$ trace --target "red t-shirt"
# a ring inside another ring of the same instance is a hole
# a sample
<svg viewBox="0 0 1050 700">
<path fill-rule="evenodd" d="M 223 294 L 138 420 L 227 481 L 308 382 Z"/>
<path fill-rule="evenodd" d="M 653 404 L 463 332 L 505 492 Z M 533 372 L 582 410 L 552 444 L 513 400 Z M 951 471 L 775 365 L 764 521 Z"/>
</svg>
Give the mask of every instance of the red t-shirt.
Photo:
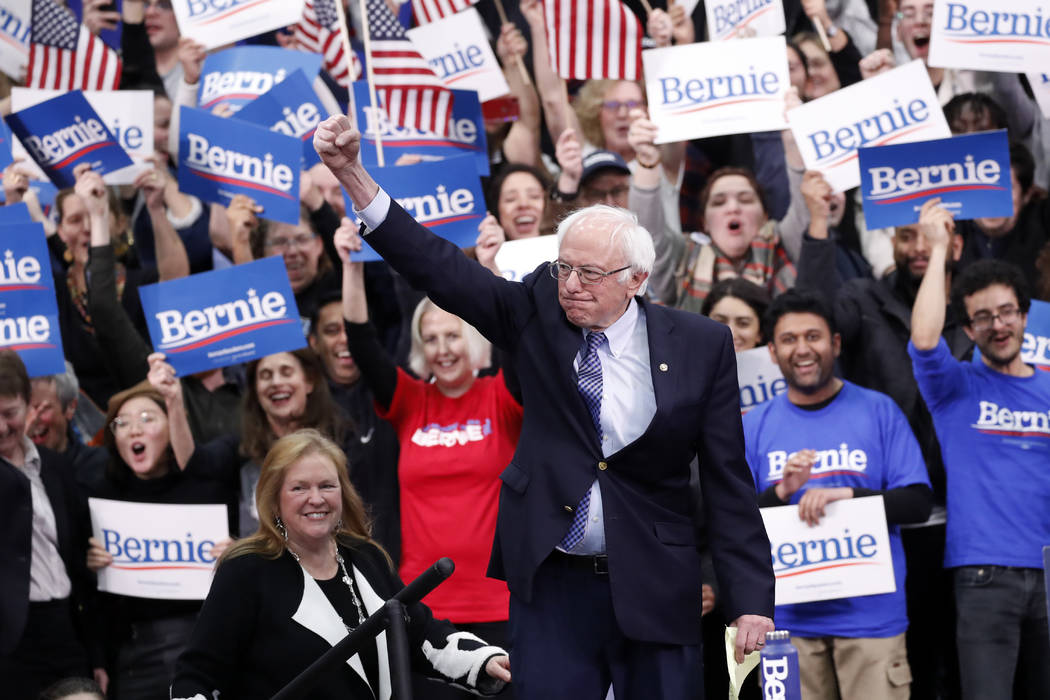
<svg viewBox="0 0 1050 700">
<path fill-rule="evenodd" d="M 500 484 L 499 475 L 511 461 L 521 430 L 522 408 L 507 390 L 502 375 L 477 378 L 465 395 L 453 399 L 442 395 L 435 385 L 415 379 L 399 368 L 395 393 L 388 411 L 377 405 L 377 413 L 395 427 L 400 441 L 399 475 L 402 542 L 400 574 L 406 584 L 444 555 L 456 562 L 452 577 L 423 599 L 437 617 L 465 623 L 508 620 L 509 594 L 505 582 L 485 577 L 496 527 Z"/>
</svg>

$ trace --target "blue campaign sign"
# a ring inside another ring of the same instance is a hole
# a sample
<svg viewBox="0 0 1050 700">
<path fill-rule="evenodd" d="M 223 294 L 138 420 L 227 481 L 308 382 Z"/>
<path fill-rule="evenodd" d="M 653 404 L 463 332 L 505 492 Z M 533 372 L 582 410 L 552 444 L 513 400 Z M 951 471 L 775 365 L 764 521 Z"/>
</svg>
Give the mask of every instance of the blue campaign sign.
<svg viewBox="0 0 1050 700">
<path fill-rule="evenodd" d="M 1050 303 L 1036 300 L 1032 300 L 1028 315 L 1021 351 L 1022 360 L 1039 370 L 1050 371 Z M 981 362 L 979 349 L 975 347 L 972 362 L 977 363 Z"/>
<path fill-rule="evenodd" d="M 262 216 L 268 219 L 297 224 L 299 220 L 299 183 L 303 148 L 299 139 L 252 124 L 215 116 L 206 111 L 183 106 L 180 113 L 179 157 L 177 176 L 180 190 L 199 197 L 205 201 L 227 205 L 235 194 L 245 194 L 263 207 Z"/>
<path fill-rule="evenodd" d="M 0 119 L 0 170 L 13 162 L 12 153 L 12 136 L 10 130 L 4 121 Z"/>
<path fill-rule="evenodd" d="M 0 323 L 0 348 L 15 350 L 24 362 L 30 377 L 62 373 L 65 369 L 54 286 L 44 228 L 40 223 L 0 225 Z"/>
<path fill-rule="evenodd" d="M 392 124 L 383 110 L 372 108 L 366 81 L 356 81 L 354 85 L 355 108 L 357 113 L 357 124 L 366 124 L 362 140 L 361 151 L 362 162 L 369 166 L 378 164 L 374 133 L 381 136 L 385 163 L 392 166 L 401 155 L 413 154 L 422 156 L 424 161 L 433 161 L 464 155 L 472 155 L 479 176 L 486 177 L 490 174 L 486 135 L 483 118 L 477 92 L 472 90 L 453 90 L 453 103 L 447 137 Z"/>
<path fill-rule="evenodd" d="M 283 261 L 280 257 L 270 257 L 244 264 L 141 287 L 140 296 L 154 350 L 167 354 L 168 361 L 180 376 L 244 362 L 275 353 L 304 347 L 305 340 L 298 311 Z"/>
<path fill-rule="evenodd" d="M 301 70 L 296 70 L 266 93 L 249 103 L 236 114 L 236 119 L 264 126 L 274 131 L 298 138 L 302 142 L 303 170 L 321 161 L 313 146 L 313 136 L 317 126 L 327 114 L 310 83 Z"/>
<path fill-rule="evenodd" d="M 862 148 L 858 151 L 865 219 L 868 229 L 917 223 L 922 203 L 932 198 L 940 197 L 942 206 L 954 214 L 956 219 L 1010 216 L 1013 210 L 1008 138 L 1006 129 L 930 141 Z"/>
<path fill-rule="evenodd" d="M 462 156 L 439 162 L 425 162 L 409 166 L 377 167 L 369 168 L 370 173 L 383 189 L 420 223 L 436 234 L 463 248 L 474 246 L 478 233 L 478 226 L 485 215 L 485 202 L 481 191 L 480 180 L 467 157 Z M 362 252 L 353 256 L 358 262 L 383 259 L 368 244 L 365 236 Z M 344 190 L 347 213 L 353 210 Z"/>
<path fill-rule="evenodd" d="M 224 102 L 237 110 L 266 92 L 297 70 L 302 70 L 308 81 L 312 82 L 319 72 L 322 58 L 319 54 L 296 51 L 270 46 L 239 46 L 210 55 L 204 60 L 198 94 L 198 105 L 203 109 L 210 110 L 218 104 Z"/>
<path fill-rule="evenodd" d="M 103 174 L 132 165 L 132 161 L 80 91 L 73 91 L 45 101 L 6 117 L 8 125 L 32 157 L 58 188 L 72 187 L 75 182 L 73 171 L 78 164 L 87 163 L 97 172 Z"/>
<path fill-rule="evenodd" d="M 25 224 L 32 223 L 32 219 L 29 212 L 28 207 L 24 202 L 18 202 L 16 203 L 7 205 L 0 207 L 0 225 L 19 224 Z"/>
</svg>

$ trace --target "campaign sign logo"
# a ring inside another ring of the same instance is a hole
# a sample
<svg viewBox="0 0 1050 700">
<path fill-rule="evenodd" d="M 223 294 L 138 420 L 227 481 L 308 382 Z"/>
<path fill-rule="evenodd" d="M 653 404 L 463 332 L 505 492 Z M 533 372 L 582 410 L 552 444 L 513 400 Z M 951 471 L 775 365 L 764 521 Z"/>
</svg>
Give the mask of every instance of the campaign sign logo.
<svg viewBox="0 0 1050 700">
<path fill-rule="evenodd" d="M 650 117 L 660 128 L 655 143 L 665 143 L 728 134 L 780 130 L 786 127 L 783 114 L 785 92 L 789 86 L 785 41 L 782 36 L 734 40 L 730 42 L 703 42 L 644 51 L 642 55 Z"/>
<path fill-rule="evenodd" d="M 93 535 L 113 557 L 113 562 L 98 572 L 99 590 L 133 597 L 190 600 L 204 600 L 209 590 L 216 558 L 211 551 L 215 544 L 229 538 L 227 507 L 221 504 L 171 504 L 127 502 L 92 497 L 88 499 Z"/>
<path fill-rule="evenodd" d="M 208 56 L 204 61 L 198 92 L 198 104 L 200 108 L 211 111 L 219 103 L 227 103 L 236 111 L 259 96 L 267 92 L 297 70 L 302 70 L 306 78 L 312 82 L 320 69 L 322 57 L 318 54 L 290 50 L 269 46 L 242 46 L 224 50 Z"/>
<path fill-rule="evenodd" d="M 770 400 L 787 390 L 787 384 L 777 364 L 772 361 L 767 347 L 762 346 L 736 353 L 741 414 L 746 413 L 757 406 Z"/>
<path fill-rule="evenodd" d="M 282 258 L 269 257 L 248 263 L 141 287 L 140 296 L 150 335 L 155 351 L 164 353 L 179 376 L 244 362 L 271 354 L 303 347 L 305 343 L 299 314 Z"/>
<path fill-rule="evenodd" d="M 1033 0 L 957 0 L 935 2 L 930 38 L 929 65 L 934 66 L 1014 73 L 1046 70 L 1050 63 L 1050 13 Z"/>
<path fill-rule="evenodd" d="M 773 36 L 784 33 L 786 27 L 782 0 L 707 0 L 705 6 L 710 37 L 712 41 L 724 40 L 744 36 Z"/>
<path fill-rule="evenodd" d="M 400 126 L 391 122 L 382 107 L 371 105 L 367 82 L 358 80 L 353 85 L 357 124 L 366 124 L 361 143 L 361 161 L 368 165 L 378 165 L 378 158 L 375 143 L 376 133 L 381 137 L 385 162 L 390 165 L 403 155 L 420 155 L 424 161 L 438 161 L 467 154 L 473 156 L 477 174 L 485 178 L 490 174 L 486 135 L 478 94 L 471 90 L 452 90 L 453 98 L 452 109 L 446 136 Z"/>
<path fill-rule="evenodd" d="M 825 515 L 815 527 L 799 519 L 798 506 L 793 505 L 760 509 L 770 541 L 775 584 L 775 605 L 781 605 L 895 592 L 896 588 L 890 544 L 882 495 L 835 501 L 825 506 Z"/>
<path fill-rule="evenodd" d="M 209 49 L 297 23 L 302 18 L 304 0 L 172 0 L 171 7 L 174 12 L 181 36 L 190 37 Z"/>
<path fill-rule="evenodd" d="M 820 171 L 835 191 L 839 192 L 859 186 L 861 181 L 857 152 L 860 147 L 912 142 L 951 137 L 950 131 L 922 61 L 915 60 L 887 72 L 834 92 L 788 111 L 787 118 L 807 169 Z"/>
<path fill-rule="evenodd" d="M 264 126 L 273 131 L 297 138 L 302 142 L 303 170 L 321 161 L 313 145 L 313 136 L 317 126 L 327 115 L 310 83 L 301 70 L 296 70 L 266 93 L 249 103 L 237 113 L 236 119 Z"/>
<path fill-rule="evenodd" d="M 299 182 L 302 158 L 302 145 L 299 139 L 255 125 L 215 116 L 206 111 L 182 106 L 180 120 L 178 177 L 179 189 L 207 201 L 227 205 L 235 194 L 244 194 L 263 207 L 262 217 L 296 225 L 299 221 Z"/>
<path fill-rule="evenodd" d="M 30 377 L 62 373 L 65 369 L 54 286 L 45 231 L 40 223 L 13 223 L 0 226 L 0 348 L 15 350 L 23 360 Z"/>
<path fill-rule="evenodd" d="M 480 180 L 468 158 L 462 156 L 440 162 L 425 162 L 408 166 L 394 166 L 383 168 L 370 168 L 369 172 L 384 190 L 418 222 L 439 236 L 462 248 L 473 247 L 478 235 L 478 226 L 485 215 L 485 202 L 481 191 Z M 383 259 L 368 244 L 365 236 L 361 254 L 354 254 L 354 260 L 367 261 Z M 346 209 L 349 213 L 353 209 L 348 202 Z"/>
<path fill-rule="evenodd" d="M 508 94 L 510 90 L 503 74 L 503 69 L 493 53 L 482 21 L 476 9 L 472 7 L 434 22 L 427 23 L 406 32 L 413 45 L 447 87 L 476 91 L 481 102 Z"/>
<path fill-rule="evenodd" d="M 981 217 L 1005 217 L 1013 214 L 1008 138 L 1006 130 L 1000 130 L 908 144 L 860 148 L 858 152 L 865 221 L 869 229 L 917 223 L 922 204 L 931 198 L 940 197 L 942 206 L 959 219 L 971 219 Z"/>
<path fill-rule="evenodd" d="M 130 158 L 80 91 L 73 91 L 12 114 L 6 117 L 7 123 L 34 160 L 54 184 L 62 189 L 75 185 L 74 168 L 82 163 L 90 164 L 92 169 L 103 175 L 133 164 Z"/>
<path fill-rule="evenodd" d="M 30 23 L 29 22 L 29 2 L 24 0 L 20 3 L 7 0 L 0 7 L 0 71 L 17 79 L 25 70 L 28 60 Z M 22 4 L 17 10 L 14 5 Z"/>
</svg>

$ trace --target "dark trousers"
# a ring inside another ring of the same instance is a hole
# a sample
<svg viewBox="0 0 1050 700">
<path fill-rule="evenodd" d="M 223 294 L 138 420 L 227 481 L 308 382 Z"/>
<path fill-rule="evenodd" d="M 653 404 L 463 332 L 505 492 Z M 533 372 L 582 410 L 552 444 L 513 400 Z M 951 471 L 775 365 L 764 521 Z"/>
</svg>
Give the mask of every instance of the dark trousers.
<svg viewBox="0 0 1050 700">
<path fill-rule="evenodd" d="M 117 656 L 116 671 L 112 696 L 120 700 L 150 700 L 167 698 L 174 673 L 175 662 L 188 643 L 196 620 L 196 614 L 132 623 L 131 636 L 121 644 Z"/>
<path fill-rule="evenodd" d="M 701 647 L 647 643 L 626 638 L 620 630 L 614 614 L 608 575 L 597 573 L 569 555 L 554 554 L 540 566 L 535 578 L 532 599 L 528 604 L 511 594 L 510 625 L 512 645 L 511 668 L 516 696 L 520 700 L 547 700 L 551 698 L 570 698 L 574 700 L 603 700 L 611 683 L 617 700 L 704 700 Z"/>
<path fill-rule="evenodd" d="M 413 700 L 468 700 L 478 698 L 476 694 L 450 686 L 439 681 L 433 680 L 419 674 L 413 674 Z M 472 633 L 491 645 L 504 648 L 513 656 L 508 637 L 508 627 L 506 622 L 469 623 L 455 622 L 455 626 L 460 631 Z M 494 697 L 500 700 L 514 700 L 514 683 L 506 685 L 497 695 L 487 697 Z"/>
<path fill-rule="evenodd" d="M 88 659 L 75 631 L 73 623 L 73 608 L 69 598 L 46 602 L 30 602 L 26 625 L 22 638 L 16 648 L 10 655 L 0 658 L 0 695 L 11 700 L 36 700 L 41 691 L 56 681 L 69 677 L 91 677 Z"/>
</svg>

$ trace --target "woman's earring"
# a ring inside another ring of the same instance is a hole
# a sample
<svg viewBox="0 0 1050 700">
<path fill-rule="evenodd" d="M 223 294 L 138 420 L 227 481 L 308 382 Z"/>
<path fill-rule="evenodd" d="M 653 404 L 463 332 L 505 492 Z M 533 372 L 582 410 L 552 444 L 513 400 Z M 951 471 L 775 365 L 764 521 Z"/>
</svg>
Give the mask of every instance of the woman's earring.
<svg viewBox="0 0 1050 700">
<path fill-rule="evenodd" d="M 276 528 L 286 542 L 288 541 L 288 533 L 286 528 L 280 516 L 276 514 L 275 519 L 275 524 Z"/>
</svg>

